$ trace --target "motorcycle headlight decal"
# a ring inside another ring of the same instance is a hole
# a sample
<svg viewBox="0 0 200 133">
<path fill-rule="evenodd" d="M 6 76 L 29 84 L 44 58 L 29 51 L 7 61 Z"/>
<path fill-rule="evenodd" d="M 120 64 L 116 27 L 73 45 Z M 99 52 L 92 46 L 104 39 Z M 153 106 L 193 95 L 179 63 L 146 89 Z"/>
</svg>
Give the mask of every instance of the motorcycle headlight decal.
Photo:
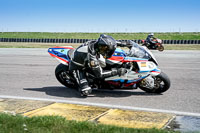
<svg viewBox="0 0 200 133">
<path fill-rule="evenodd" d="M 148 66 L 151 70 L 152 69 L 154 68 L 154 64 L 153 63 L 149 63 Z"/>
</svg>

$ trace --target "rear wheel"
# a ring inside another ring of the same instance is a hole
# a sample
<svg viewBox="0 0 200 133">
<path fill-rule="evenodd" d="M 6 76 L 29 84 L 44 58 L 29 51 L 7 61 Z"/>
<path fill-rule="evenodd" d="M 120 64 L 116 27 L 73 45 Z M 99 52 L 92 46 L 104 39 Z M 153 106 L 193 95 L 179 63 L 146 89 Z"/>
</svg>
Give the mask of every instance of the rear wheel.
<svg viewBox="0 0 200 133">
<path fill-rule="evenodd" d="M 65 86 L 69 88 L 76 88 L 76 86 L 75 82 L 70 74 L 68 66 L 61 64 L 60 64 L 56 67 L 55 71 L 55 75 L 58 81 Z"/>
<path fill-rule="evenodd" d="M 162 93 L 166 91 L 170 88 L 170 80 L 167 75 L 163 72 L 160 73 L 160 74 L 152 78 L 154 78 L 154 88 L 149 88 L 143 87 L 141 83 L 139 84 L 139 88 L 146 92 L 151 93 Z"/>
</svg>

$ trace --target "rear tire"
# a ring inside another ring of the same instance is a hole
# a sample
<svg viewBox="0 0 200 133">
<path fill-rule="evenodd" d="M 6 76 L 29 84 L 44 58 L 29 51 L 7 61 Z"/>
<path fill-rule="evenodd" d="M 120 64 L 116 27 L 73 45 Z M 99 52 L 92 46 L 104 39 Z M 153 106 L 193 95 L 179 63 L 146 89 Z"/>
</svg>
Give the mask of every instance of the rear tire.
<svg viewBox="0 0 200 133">
<path fill-rule="evenodd" d="M 56 67 L 55 71 L 55 75 L 57 79 L 60 83 L 68 88 L 76 88 L 76 85 L 74 80 L 70 74 L 69 70 L 69 66 L 61 64 L 60 64 Z"/>
<path fill-rule="evenodd" d="M 142 87 L 139 83 L 139 88 L 144 91 L 150 93 L 155 93 L 159 94 L 164 92 L 168 90 L 169 89 L 171 84 L 170 81 L 169 77 L 163 72 L 160 73 L 160 74 L 152 78 L 154 78 L 154 88 L 150 89 L 151 88 Z"/>
</svg>

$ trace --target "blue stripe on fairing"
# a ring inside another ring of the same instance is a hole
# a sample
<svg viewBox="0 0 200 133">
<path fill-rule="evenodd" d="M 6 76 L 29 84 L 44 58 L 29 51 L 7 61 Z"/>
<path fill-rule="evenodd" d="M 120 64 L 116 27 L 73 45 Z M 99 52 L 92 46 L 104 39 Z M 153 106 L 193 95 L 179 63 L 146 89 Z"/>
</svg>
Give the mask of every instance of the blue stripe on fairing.
<svg viewBox="0 0 200 133">
<path fill-rule="evenodd" d="M 124 60 L 140 60 L 144 61 L 142 60 L 147 61 L 148 59 L 141 58 L 131 57 L 125 57 Z"/>
<path fill-rule="evenodd" d="M 119 81 L 123 83 L 125 80 L 123 79 L 116 79 L 111 81 L 119 82 L 117 81 Z"/>
<path fill-rule="evenodd" d="M 160 70 L 156 68 L 157 69 L 151 70 L 153 71 L 160 72 L 162 70 Z"/>
<path fill-rule="evenodd" d="M 153 71 L 151 70 L 147 71 L 138 71 L 138 73 L 141 73 Z"/>
<path fill-rule="evenodd" d="M 116 48 L 115 52 L 121 53 L 125 53 L 125 51 L 119 48 Z"/>
<path fill-rule="evenodd" d="M 126 56 L 125 51 L 119 48 L 116 48 L 115 52 L 114 52 L 113 56 L 118 56 L 125 57 Z M 117 55 L 118 54 L 120 55 Z"/>
<path fill-rule="evenodd" d="M 67 56 L 67 52 L 71 49 L 59 48 L 49 48 L 48 51 L 50 53 L 62 58 L 68 61 L 69 60 Z M 62 52 L 60 51 L 63 50 Z"/>
</svg>

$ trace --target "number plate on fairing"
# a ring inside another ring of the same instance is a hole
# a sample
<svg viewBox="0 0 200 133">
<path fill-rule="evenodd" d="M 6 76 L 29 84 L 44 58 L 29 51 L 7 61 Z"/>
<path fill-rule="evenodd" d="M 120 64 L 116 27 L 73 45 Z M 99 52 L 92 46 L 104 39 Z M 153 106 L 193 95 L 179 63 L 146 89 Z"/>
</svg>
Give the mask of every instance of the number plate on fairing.
<svg viewBox="0 0 200 133">
<path fill-rule="evenodd" d="M 147 62 L 136 62 L 138 63 L 139 71 L 140 72 L 148 72 L 156 68 L 156 66 L 153 62 L 149 61 Z"/>
<path fill-rule="evenodd" d="M 141 67 L 147 67 L 146 62 L 142 62 L 140 63 Z"/>
</svg>

